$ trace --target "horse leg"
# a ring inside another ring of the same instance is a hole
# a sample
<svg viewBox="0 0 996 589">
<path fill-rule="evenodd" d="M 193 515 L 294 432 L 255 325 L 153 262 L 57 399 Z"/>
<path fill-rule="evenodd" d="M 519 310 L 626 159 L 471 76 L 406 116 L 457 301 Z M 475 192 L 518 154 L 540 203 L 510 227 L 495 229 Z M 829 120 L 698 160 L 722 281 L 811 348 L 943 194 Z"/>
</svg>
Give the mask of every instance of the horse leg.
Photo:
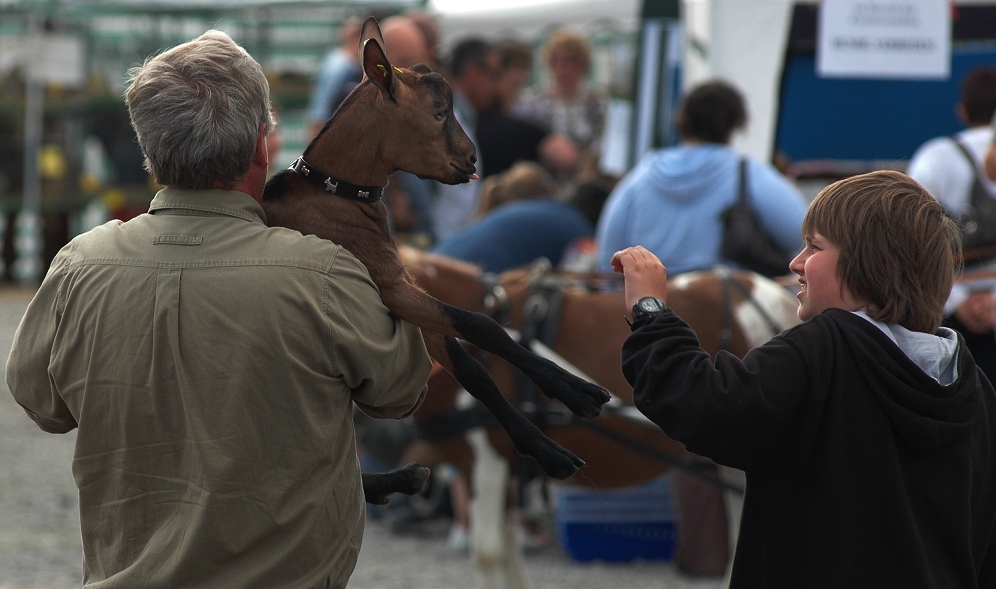
<svg viewBox="0 0 996 589">
<path fill-rule="evenodd" d="M 366 502 L 377 505 L 383 505 L 388 503 L 389 495 L 398 492 L 408 495 L 414 495 L 422 491 L 430 473 L 429 469 L 417 463 L 411 463 L 403 467 L 385 472 L 362 473 L 362 485 Z"/>
<path fill-rule="evenodd" d="M 447 337 L 428 331 L 422 331 L 429 354 L 447 370 L 472 395 L 481 401 L 508 434 L 518 453 L 533 457 L 550 477 L 564 479 L 575 473 L 584 463 L 581 459 L 552 440 L 514 408 L 502 394 L 486 369 L 452 337 Z"/>
<path fill-rule="evenodd" d="M 521 547 L 517 541 L 516 524 L 506 507 L 510 480 L 508 463 L 490 444 L 487 433 L 482 427 L 466 432 L 465 437 L 474 451 L 473 484 L 473 498 L 471 502 L 472 551 L 475 564 L 482 577 L 482 585 L 487 588 L 493 587 L 495 579 L 500 576 L 506 589 L 526 589 L 532 586 L 526 576 L 521 556 Z"/>
<path fill-rule="evenodd" d="M 422 291 L 413 284 L 395 282 L 381 289 L 381 295 L 387 307 L 400 318 L 424 329 L 465 340 L 486 351 L 505 359 L 525 373 L 548 397 L 561 401 L 575 414 L 588 419 L 597 417 L 610 396 L 604 388 L 573 375 L 552 362 L 536 355 L 513 340 L 499 324 L 486 315 L 461 309 L 441 302 Z"/>
<path fill-rule="evenodd" d="M 505 542 L 504 553 L 506 557 L 502 564 L 502 570 L 505 580 L 506 587 L 510 589 L 529 589 L 533 586 L 526 573 L 524 559 L 523 548 L 518 531 L 518 521 L 507 511 L 505 521 L 505 531 L 504 536 Z"/>
</svg>

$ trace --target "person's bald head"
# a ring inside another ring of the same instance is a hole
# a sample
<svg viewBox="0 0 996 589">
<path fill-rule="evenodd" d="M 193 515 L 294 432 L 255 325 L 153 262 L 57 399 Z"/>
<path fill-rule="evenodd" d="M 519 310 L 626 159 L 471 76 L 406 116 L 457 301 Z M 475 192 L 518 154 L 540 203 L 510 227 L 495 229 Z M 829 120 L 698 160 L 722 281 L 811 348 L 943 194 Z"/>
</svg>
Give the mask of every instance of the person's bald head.
<svg viewBox="0 0 996 589">
<path fill-rule="evenodd" d="M 431 68 L 435 67 L 430 49 L 420 28 L 409 18 L 402 16 L 393 16 L 384 20 L 380 26 L 386 46 L 386 54 L 392 65 L 404 68 L 409 68 L 418 63 L 425 64 Z"/>
</svg>

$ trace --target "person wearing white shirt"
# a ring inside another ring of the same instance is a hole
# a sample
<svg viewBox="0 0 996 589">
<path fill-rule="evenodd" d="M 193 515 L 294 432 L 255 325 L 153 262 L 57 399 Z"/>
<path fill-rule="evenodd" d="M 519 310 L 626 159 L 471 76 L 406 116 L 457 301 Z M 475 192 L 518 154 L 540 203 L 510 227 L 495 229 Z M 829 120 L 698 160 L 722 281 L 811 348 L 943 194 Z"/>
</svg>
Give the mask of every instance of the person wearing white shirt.
<svg viewBox="0 0 996 589">
<path fill-rule="evenodd" d="M 957 219 L 967 209 L 977 177 L 989 196 L 996 199 L 996 183 L 988 177 L 983 168 L 989 147 L 992 143 L 994 130 L 992 123 L 996 106 L 996 66 L 981 66 L 968 72 L 962 80 L 960 101 L 956 107 L 958 118 L 967 128 L 954 135 L 932 138 L 915 151 L 906 173 L 927 189 L 944 207 L 948 214 Z M 963 333 L 978 364 L 992 381 L 996 375 L 996 335 L 994 331 L 994 283 L 972 285 L 956 284 L 946 306 L 946 323 Z M 972 265 L 971 269 L 996 269 L 996 257 Z M 959 142 L 972 160 L 959 147 Z"/>
</svg>

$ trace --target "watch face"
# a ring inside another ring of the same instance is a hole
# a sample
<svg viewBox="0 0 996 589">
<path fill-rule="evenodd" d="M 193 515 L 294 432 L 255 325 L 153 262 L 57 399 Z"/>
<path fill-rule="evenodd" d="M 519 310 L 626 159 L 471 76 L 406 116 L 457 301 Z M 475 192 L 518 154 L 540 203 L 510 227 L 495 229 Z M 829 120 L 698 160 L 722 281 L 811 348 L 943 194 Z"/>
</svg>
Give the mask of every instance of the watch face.
<svg viewBox="0 0 996 589">
<path fill-rule="evenodd" d="M 660 299 L 653 297 L 646 297 L 638 301 L 638 304 L 641 310 L 647 313 L 658 313 L 664 310 L 664 304 Z"/>
</svg>

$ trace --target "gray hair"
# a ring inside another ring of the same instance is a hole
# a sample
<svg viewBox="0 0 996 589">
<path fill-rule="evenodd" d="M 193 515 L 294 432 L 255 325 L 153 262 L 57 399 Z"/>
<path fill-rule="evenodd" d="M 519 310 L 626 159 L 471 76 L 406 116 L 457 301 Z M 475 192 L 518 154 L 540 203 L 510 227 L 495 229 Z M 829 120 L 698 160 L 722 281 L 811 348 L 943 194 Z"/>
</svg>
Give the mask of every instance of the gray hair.
<svg viewBox="0 0 996 589">
<path fill-rule="evenodd" d="M 144 64 L 130 69 L 125 97 L 132 123 L 145 157 L 145 166 L 159 184 L 184 189 L 201 189 L 232 186 L 246 178 L 254 155 L 258 136 L 262 125 L 268 137 L 275 127 L 270 104 L 268 83 L 260 65 L 224 32 L 211 30 L 193 40 L 146 60 Z"/>
</svg>

